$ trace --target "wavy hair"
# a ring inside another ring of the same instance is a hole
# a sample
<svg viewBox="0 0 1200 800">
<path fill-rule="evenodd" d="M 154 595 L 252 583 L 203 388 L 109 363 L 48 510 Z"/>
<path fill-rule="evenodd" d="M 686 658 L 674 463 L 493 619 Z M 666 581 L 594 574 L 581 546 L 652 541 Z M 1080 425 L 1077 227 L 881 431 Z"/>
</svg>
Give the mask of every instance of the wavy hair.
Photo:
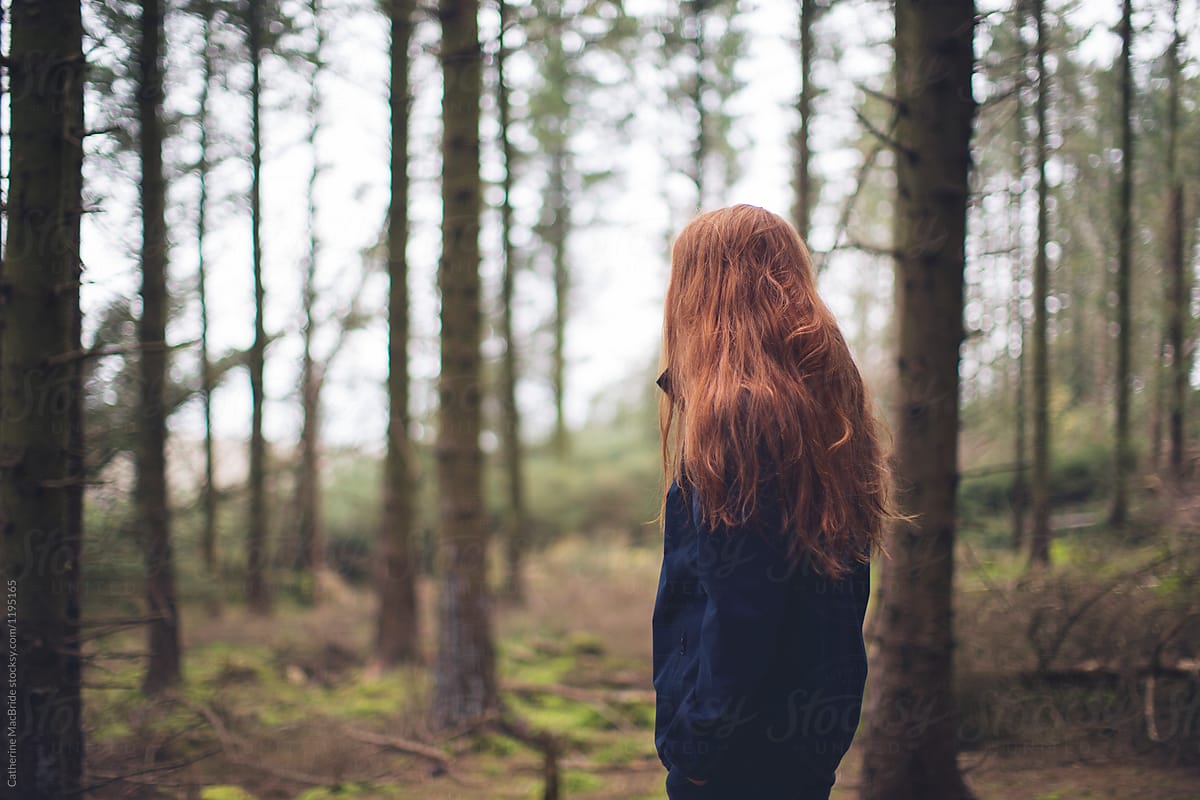
<svg viewBox="0 0 1200 800">
<path fill-rule="evenodd" d="M 818 294 L 809 251 L 793 227 L 784 218 L 756 206 L 739 205 L 699 215 L 682 230 L 673 246 L 670 278 L 665 300 L 663 351 L 665 365 L 659 409 L 664 485 L 673 478 L 684 491 L 697 491 L 706 525 L 738 526 L 761 518 L 767 492 L 779 507 L 769 524 L 780 524 L 788 534 L 789 558 L 808 557 L 814 570 L 831 578 L 844 577 L 853 561 L 866 562 L 880 550 L 887 521 L 902 518 L 892 506 L 889 471 L 866 388 L 833 316 Z"/>
</svg>

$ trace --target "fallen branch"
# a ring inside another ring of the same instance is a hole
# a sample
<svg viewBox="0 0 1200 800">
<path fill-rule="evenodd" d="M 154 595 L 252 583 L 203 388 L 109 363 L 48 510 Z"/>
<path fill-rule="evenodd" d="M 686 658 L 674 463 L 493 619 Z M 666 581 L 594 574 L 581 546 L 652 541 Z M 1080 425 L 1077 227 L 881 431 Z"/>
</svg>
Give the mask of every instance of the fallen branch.
<svg viewBox="0 0 1200 800">
<path fill-rule="evenodd" d="M 206 705 L 190 701 L 176 692 L 168 692 L 165 697 L 176 702 L 203 717 L 211 726 L 221 745 L 225 756 L 231 763 L 271 775 L 278 778 L 305 785 L 330 787 L 341 784 L 343 779 L 316 775 L 288 769 L 270 766 L 260 759 L 250 759 L 243 755 L 244 747 L 230 732 L 217 713 Z"/>
<path fill-rule="evenodd" d="M 1106 596 L 1128 581 L 1138 578 L 1199 548 L 1200 542 L 1154 559 L 1139 567 L 1119 575 L 1084 599 L 1060 624 L 1049 643 L 1044 646 L 1037 638 L 1047 609 L 1040 608 L 1032 616 L 1026 635 L 1035 653 L 1037 660 L 1037 672 L 1044 673 L 1049 672 L 1049 666 L 1057 656 L 1072 627 Z"/>
<path fill-rule="evenodd" d="M 220 748 L 198 754 L 190 758 L 168 764 L 158 765 L 137 770 L 132 772 L 113 775 L 102 773 L 92 773 L 95 777 L 103 779 L 99 782 L 91 784 L 76 791 L 68 792 L 68 796 L 78 794 L 83 795 L 115 782 L 127 782 L 143 784 L 148 782 L 133 780 L 139 776 L 153 773 L 177 770 L 223 752 Z"/>
<path fill-rule="evenodd" d="M 435 747 L 411 740 L 402 738 L 349 727 L 341 726 L 340 729 L 343 734 L 354 740 L 418 756 L 432 761 L 444 770 L 449 771 L 450 758 L 446 753 Z"/>
<path fill-rule="evenodd" d="M 500 685 L 503 690 L 523 695 L 540 694 L 552 694 L 576 701 L 588 703 L 595 702 L 616 703 L 655 702 L 657 696 L 653 691 L 629 689 L 593 689 L 557 684 L 540 684 L 506 681 Z"/>
</svg>

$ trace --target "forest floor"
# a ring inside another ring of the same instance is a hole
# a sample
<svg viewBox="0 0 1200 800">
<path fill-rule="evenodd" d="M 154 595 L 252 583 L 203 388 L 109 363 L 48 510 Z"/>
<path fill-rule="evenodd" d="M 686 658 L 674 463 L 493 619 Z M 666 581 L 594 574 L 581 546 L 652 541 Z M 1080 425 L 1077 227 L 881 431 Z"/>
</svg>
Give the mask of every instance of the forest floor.
<svg viewBox="0 0 1200 800">
<path fill-rule="evenodd" d="M 220 610 L 184 606 L 185 683 L 168 695 L 148 701 L 137 691 L 143 643 L 134 631 L 104 639 L 102 648 L 93 644 L 84 686 L 89 798 L 195 798 L 199 800 L 318 800 L 326 798 L 407 798 L 468 800 L 541 797 L 542 754 L 491 726 L 437 742 L 426 736 L 421 722 L 431 686 L 427 665 L 371 676 L 363 667 L 370 639 L 374 599 L 369 592 L 333 584 L 327 602 L 315 609 L 279 603 L 272 617 L 250 617 L 239 605 Z M 500 679 L 505 702 L 533 726 L 555 732 L 565 742 L 559 766 L 563 798 L 664 798 L 664 771 L 655 754 L 652 739 L 654 712 L 650 662 L 650 624 L 660 552 L 569 537 L 529 561 L 526 605 L 499 608 L 496 615 Z M 961 765 L 979 800 L 1197 800 L 1200 796 L 1200 768 L 1148 748 L 1112 747 L 1094 750 L 1041 745 L 1025 747 L 984 746 L 961 755 Z M 426 580 L 420 588 L 425 664 L 433 664 L 434 585 Z M 854 747 L 843 762 L 832 798 L 856 798 L 859 755 Z M 423 741 L 440 749 L 422 755 L 409 752 Z"/>
</svg>

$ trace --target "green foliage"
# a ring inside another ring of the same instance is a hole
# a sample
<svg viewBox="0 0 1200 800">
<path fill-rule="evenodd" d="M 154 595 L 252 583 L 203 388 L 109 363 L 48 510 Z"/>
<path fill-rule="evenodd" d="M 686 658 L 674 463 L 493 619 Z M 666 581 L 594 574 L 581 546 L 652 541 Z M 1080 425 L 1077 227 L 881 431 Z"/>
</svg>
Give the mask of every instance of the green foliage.
<svg viewBox="0 0 1200 800">
<path fill-rule="evenodd" d="M 1050 498 L 1052 506 L 1061 506 L 1097 500 L 1106 496 L 1111 462 L 1108 447 L 1100 443 L 1088 442 L 1071 451 L 1055 455 L 1051 462 L 1050 477 Z M 999 469 L 995 471 L 984 471 L 975 476 L 968 475 L 960 483 L 958 502 L 961 518 L 975 520 L 991 514 L 1010 513 L 1013 505 L 1014 473 L 1012 469 Z"/>
<path fill-rule="evenodd" d="M 1057 387 L 1051 396 L 1050 500 L 1052 511 L 1068 506 L 1102 501 L 1108 498 L 1112 468 L 1112 439 L 1106 430 L 1097 431 L 1097 418 L 1106 418 L 1109 412 L 1095 403 L 1073 404 L 1068 387 Z M 971 526 L 987 525 L 988 516 L 1012 513 L 1015 473 L 1012 467 L 1012 432 L 1009 411 L 1002 407 L 1001 398 L 991 396 L 966 405 L 963 412 L 963 423 L 968 444 L 964 448 L 964 459 L 968 465 L 960 482 L 958 499 L 960 518 Z M 1026 477 L 1028 481 L 1031 454 L 1027 448 Z M 1135 446 L 1134 459 L 1142 459 L 1141 446 Z"/>
<path fill-rule="evenodd" d="M 329 482 L 324 494 L 327 555 L 330 564 L 348 581 L 361 584 L 369 581 L 377 531 L 383 463 L 380 458 L 369 458 L 360 453 L 339 453 L 328 457 L 325 473 Z"/>
<path fill-rule="evenodd" d="M 570 532 L 593 533 L 608 531 L 628 532 L 634 542 L 647 540 L 656 529 L 661 497 L 661 468 L 653 377 L 648 373 L 641 373 L 631 380 L 641 383 L 647 388 L 623 399 L 611 397 L 600 401 L 616 411 L 606 415 L 598 415 L 589 426 L 574 434 L 569 470 L 549 448 L 532 451 L 527 460 L 528 502 L 535 544 L 544 544 L 561 534 Z"/>
</svg>

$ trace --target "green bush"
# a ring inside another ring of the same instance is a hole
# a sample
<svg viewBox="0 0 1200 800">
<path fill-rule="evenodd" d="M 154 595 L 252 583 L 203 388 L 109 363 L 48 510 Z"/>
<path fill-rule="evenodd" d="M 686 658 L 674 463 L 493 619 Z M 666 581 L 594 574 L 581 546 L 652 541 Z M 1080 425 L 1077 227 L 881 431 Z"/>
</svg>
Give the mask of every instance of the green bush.
<svg viewBox="0 0 1200 800">
<path fill-rule="evenodd" d="M 1110 451 L 1104 444 L 1093 442 L 1062 453 L 1056 453 L 1050 467 L 1050 501 L 1053 507 L 1084 503 L 1104 498 L 1109 490 L 1111 463 Z M 958 499 L 961 518 L 968 520 L 975 520 L 984 516 L 1011 512 L 1013 505 L 1015 472 L 1009 468 L 991 472 L 984 471 L 974 476 L 968 474 L 960 483 Z M 1026 478 L 1030 480 L 1030 467 L 1026 466 Z"/>
</svg>

